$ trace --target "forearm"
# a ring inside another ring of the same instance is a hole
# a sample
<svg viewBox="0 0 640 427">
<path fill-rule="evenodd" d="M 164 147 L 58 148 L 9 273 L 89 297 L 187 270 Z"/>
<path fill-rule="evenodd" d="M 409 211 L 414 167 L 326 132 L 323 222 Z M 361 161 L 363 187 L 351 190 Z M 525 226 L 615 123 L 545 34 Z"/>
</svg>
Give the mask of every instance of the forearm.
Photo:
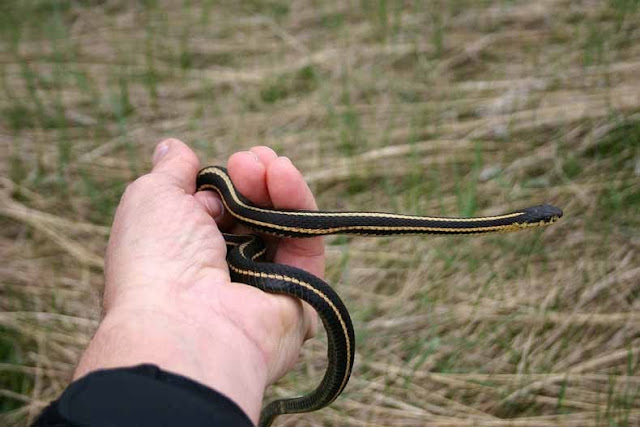
<svg viewBox="0 0 640 427">
<path fill-rule="evenodd" d="M 74 374 L 75 380 L 97 370 L 151 363 L 165 370 L 191 378 L 229 397 L 256 423 L 258 419 L 264 390 L 267 379 L 267 371 L 264 358 L 259 349 L 228 321 L 211 322 L 204 327 L 176 321 L 161 313 L 121 313 L 114 311 L 105 317 L 84 354 Z"/>
</svg>

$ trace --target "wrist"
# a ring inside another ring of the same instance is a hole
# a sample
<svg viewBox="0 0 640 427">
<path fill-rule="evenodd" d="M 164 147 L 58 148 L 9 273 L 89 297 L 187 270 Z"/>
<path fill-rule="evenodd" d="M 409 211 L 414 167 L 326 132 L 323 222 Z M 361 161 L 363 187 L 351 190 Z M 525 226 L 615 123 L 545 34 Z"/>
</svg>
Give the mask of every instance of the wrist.
<svg viewBox="0 0 640 427">
<path fill-rule="evenodd" d="M 254 422 L 258 421 L 264 390 L 267 383 L 267 365 L 261 350 L 230 321 L 221 316 L 214 318 L 209 314 L 206 324 L 173 317 L 162 311 L 140 310 L 134 311 L 110 310 L 103 320 L 77 367 L 74 378 L 78 378 L 96 370 L 150 363 L 157 365 L 167 371 L 183 375 L 214 389 L 228 397 L 240 406 Z"/>
</svg>

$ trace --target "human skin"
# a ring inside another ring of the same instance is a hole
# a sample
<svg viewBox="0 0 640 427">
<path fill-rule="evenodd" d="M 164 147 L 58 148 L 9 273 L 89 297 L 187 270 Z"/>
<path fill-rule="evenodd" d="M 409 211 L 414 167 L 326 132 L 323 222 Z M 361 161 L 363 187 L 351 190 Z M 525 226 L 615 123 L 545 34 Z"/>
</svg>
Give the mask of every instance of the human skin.
<svg viewBox="0 0 640 427">
<path fill-rule="evenodd" d="M 195 177 L 201 165 L 192 150 L 179 140 L 169 139 L 158 144 L 154 153 L 152 171 L 130 184 L 123 195 L 115 215 L 105 259 L 104 317 L 74 373 L 75 380 L 95 370 L 152 363 L 168 371 L 189 377 L 224 394 L 236 402 L 255 423 L 258 419 L 265 388 L 290 370 L 297 360 L 303 342 L 314 336 L 317 328 L 317 315 L 308 305 L 290 297 L 265 293 L 248 285 L 231 282 L 225 258 L 226 246 L 219 228 L 232 232 L 244 231 L 224 212 L 218 196 L 212 192 L 195 192 Z M 235 153 L 228 160 L 228 171 L 239 191 L 257 205 L 291 209 L 317 209 L 314 198 L 299 172 L 286 157 L 279 157 L 268 147 L 255 147 L 248 151 Z M 324 270 L 324 247 L 322 238 L 269 240 L 274 262 L 296 266 L 322 278 Z"/>
</svg>

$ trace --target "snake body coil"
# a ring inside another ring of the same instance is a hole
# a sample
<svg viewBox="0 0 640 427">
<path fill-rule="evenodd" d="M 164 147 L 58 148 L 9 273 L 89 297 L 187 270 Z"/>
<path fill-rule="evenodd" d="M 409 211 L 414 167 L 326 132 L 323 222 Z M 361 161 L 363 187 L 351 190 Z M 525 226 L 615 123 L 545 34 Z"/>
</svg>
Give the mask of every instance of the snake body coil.
<svg viewBox="0 0 640 427">
<path fill-rule="evenodd" d="M 397 234 L 465 234 L 510 231 L 554 223 L 562 216 L 563 211 L 553 205 L 541 205 L 506 214 L 473 218 L 429 217 L 371 212 L 334 212 L 279 210 L 257 207 L 236 190 L 225 168 L 211 165 L 201 170 L 197 175 L 196 190 L 211 190 L 219 194 L 227 211 L 239 222 L 254 230 L 276 236 L 301 238 L 332 234 L 388 235 Z M 309 303 L 317 312 L 326 330 L 328 339 L 328 365 L 321 383 L 310 393 L 297 398 L 276 400 L 265 406 L 260 416 L 260 426 L 269 426 L 278 415 L 318 410 L 334 401 L 345 387 L 350 376 L 355 354 L 355 340 L 353 327 L 347 308 L 333 289 L 322 280 L 305 271 L 289 266 L 264 262 L 265 245 L 257 235 L 236 235 L 223 233 L 228 247 L 227 259 L 232 280 L 248 284 L 266 292 L 290 295 Z"/>
</svg>

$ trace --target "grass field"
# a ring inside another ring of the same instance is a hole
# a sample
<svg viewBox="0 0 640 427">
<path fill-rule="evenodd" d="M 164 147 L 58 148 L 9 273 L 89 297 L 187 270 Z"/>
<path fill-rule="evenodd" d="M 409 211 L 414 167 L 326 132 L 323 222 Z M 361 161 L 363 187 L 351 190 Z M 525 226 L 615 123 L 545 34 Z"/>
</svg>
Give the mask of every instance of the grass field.
<svg viewBox="0 0 640 427">
<path fill-rule="evenodd" d="M 197 150 L 203 164 L 223 164 L 233 151 L 267 144 L 299 165 L 323 209 L 376 210 L 421 214 L 464 215 L 490 214 L 546 202 L 562 207 L 566 216 L 553 227 L 511 234 L 450 238 L 409 237 L 373 239 L 329 237 L 327 277 L 346 302 L 354 318 L 358 344 L 354 375 L 342 396 L 328 408 L 315 413 L 279 418 L 279 425 L 468 426 L 640 426 L 640 24 L 640 0 L 444 1 L 415 2 L 299 0 L 242 1 L 6 0 L 0 4 L 0 407 L 1 425 L 25 425 L 64 388 L 99 319 L 103 254 L 113 213 L 126 183 L 148 170 L 153 144 L 168 136 L 179 137 Z M 270 396 L 286 396 L 312 389 L 320 379 L 326 358 L 323 336 L 305 346 L 298 368 L 270 390 Z"/>
</svg>

